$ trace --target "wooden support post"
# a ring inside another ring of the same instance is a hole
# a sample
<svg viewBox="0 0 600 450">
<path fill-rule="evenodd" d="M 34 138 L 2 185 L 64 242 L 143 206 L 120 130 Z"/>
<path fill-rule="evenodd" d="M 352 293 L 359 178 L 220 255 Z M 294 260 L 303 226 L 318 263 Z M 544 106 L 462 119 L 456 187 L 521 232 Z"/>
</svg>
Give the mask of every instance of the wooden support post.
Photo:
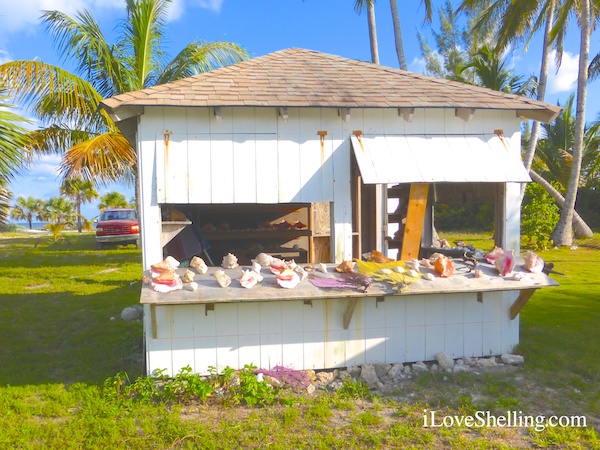
<svg viewBox="0 0 600 450">
<path fill-rule="evenodd" d="M 414 258 L 418 258 L 420 249 L 425 215 L 427 204 L 429 185 L 428 183 L 413 183 L 410 188 L 409 201 L 408 206 L 407 215 L 400 260 L 407 261 Z"/>
<path fill-rule="evenodd" d="M 518 297 L 515 301 L 510 308 L 510 320 L 514 320 L 524 306 L 531 297 L 536 290 L 537 289 L 530 289 L 521 291 Z"/>
<path fill-rule="evenodd" d="M 157 328 L 156 309 L 156 305 L 152 304 L 150 305 L 151 325 L 151 330 L 152 338 L 155 339 L 157 338 Z"/>
<path fill-rule="evenodd" d="M 350 298 L 347 305 L 346 309 L 343 315 L 343 327 L 344 329 L 348 329 L 351 320 L 353 315 L 354 310 L 359 299 L 357 298 Z"/>
</svg>

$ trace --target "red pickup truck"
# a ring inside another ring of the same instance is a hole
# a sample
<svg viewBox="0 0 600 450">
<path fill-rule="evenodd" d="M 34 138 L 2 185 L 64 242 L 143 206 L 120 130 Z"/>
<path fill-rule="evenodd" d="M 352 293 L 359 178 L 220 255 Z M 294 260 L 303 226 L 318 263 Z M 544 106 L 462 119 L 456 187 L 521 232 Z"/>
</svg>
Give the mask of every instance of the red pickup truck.
<svg viewBox="0 0 600 450">
<path fill-rule="evenodd" d="M 96 235 L 97 249 L 102 249 L 111 244 L 119 244 L 123 245 L 133 243 L 139 246 L 139 226 L 136 209 L 127 208 L 111 208 L 103 210 L 96 224 Z"/>
</svg>

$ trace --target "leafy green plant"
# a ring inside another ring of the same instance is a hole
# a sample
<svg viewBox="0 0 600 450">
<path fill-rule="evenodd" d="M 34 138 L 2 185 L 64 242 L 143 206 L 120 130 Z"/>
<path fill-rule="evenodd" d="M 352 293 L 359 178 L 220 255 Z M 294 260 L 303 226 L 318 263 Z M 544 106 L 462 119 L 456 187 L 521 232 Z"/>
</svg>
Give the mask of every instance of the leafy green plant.
<svg viewBox="0 0 600 450">
<path fill-rule="evenodd" d="M 344 379 L 340 388 L 337 392 L 338 395 L 344 398 L 354 398 L 354 399 L 367 397 L 369 394 L 369 387 L 363 382 L 349 377 Z"/>
<path fill-rule="evenodd" d="M 240 382 L 238 386 L 232 387 L 232 395 L 237 403 L 243 403 L 249 406 L 254 406 L 258 405 L 263 406 L 270 405 L 274 403 L 276 399 L 276 394 L 277 390 L 264 381 L 258 381 L 257 376 L 252 372 L 258 368 L 251 364 L 246 364 L 239 373 L 239 378 Z"/>
<path fill-rule="evenodd" d="M 526 192 L 522 208 L 521 223 L 522 246 L 528 248 L 532 248 L 536 250 L 544 250 L 550 247 L 552 243 L 550 236 L 559 220 L 559 208 L 555 205 L 553 200 L 539 184 L 535 183 L 529 183 L 526 188 Z"/>
</svg>

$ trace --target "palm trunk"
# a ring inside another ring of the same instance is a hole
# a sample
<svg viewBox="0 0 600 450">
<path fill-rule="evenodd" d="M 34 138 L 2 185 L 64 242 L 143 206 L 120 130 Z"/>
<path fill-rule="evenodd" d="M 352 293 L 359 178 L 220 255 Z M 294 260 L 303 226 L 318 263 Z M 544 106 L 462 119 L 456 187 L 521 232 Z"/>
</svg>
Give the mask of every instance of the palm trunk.
<svg viewBox="0 0 600 450">
<path fill-rule="evenodd" d="M 555 1 L 550 2 L 544 33 L 542 59 L 540 70 L 540 74 L 537 93 L 537 99 L 542 102 L 545 98 L 545 94 L 547 83 L 548 73 L 549 57 L 551 48 L 551 44 L 549 35 L 553 25 L 553 19 L 555 7 Z M 539 136 L 540 126 L 540 122 L 534 120 L 524 160 L 526 169 L 529 171 L 531 167 L 535 153 Z M 523 184 L 521 190 L 521 203 L 525 193 L 525 184 Z"/>
<path fill-rule="evenodd" d="M 589 0 L 580 1 L 579 22 L 581 31 L 580 38 L 580 49 L 578 75 L 576 118 L 574 137 L 573 155 L 573 159 L 567 191 L 565 198 L 565 205 L 561 212 L 560 219 L 552 236 L 554 243 L 559 246 L 568 246 L 572 245 L 572 233 L 574 210 L 580 178 L 581 167 L 583 151 L 585 126 L 585 114 L 588 74 L 589 40 L 590 42 L 590 4 Z"/>
<path fill-rule="evenodd" d="M 551 184 L 535 171 L 531 170 L 528 172 L 533 181 L 541 185 L 554 199 L 559 208 L 564 209 L 565 199 L 559 191 L 554 188 Z M 573 223 L 574 233 L 576 238 L 588 238 L 593 237 L 593 231 L 576 211 L 574 211 L 573 218 Z"/>
<path fill-rule="evenodd" d="M 404 52 L 403 47 L 402 36 L 397 4 L 397 0 L 390 0 L 390 5 L 394 30 L 395 43 L 396 51 L 398 59 L 400 69 L 404 70 L 408 70 Z"/>
<path fill-rule="evenodd" d="M 77 228 L 79 233 L 83 232 L 82 231 L 81 209 L 81 203 L 79 200 L 76 204 L 77 220 Z"/>
<path fill-rule="evenodd" d="M 372 62 L 376 64 L 380 64 L 378 50 L 378 46 L 376 30 L 375 12 L 374 5 L 374 1 L 370 0 L 372 1 L 367 1 L 367 7 L 368 21 L 370 44 Z"/>
</svg>

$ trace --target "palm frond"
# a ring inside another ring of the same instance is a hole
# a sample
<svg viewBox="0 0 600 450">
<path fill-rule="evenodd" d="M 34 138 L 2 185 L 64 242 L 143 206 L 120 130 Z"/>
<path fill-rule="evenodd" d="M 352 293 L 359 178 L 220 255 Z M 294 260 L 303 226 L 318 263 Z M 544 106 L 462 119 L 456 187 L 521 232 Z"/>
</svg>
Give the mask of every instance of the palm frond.
<svg viewBox="0 0 600 450">
<path fill-rule="evenodd" d="M 136 166 L 136 153 L 124 136 L 119 133 L 106 133 L 101 135 L 95 136 L 86 141 L 77 144 L 66 150 L 60 165 L 59 173 L 62 178 L 80 178 L 91 181 L 98 185 L 121 181 L 128 183 L 133 183 L 133 173 Z"/>
</svg>

